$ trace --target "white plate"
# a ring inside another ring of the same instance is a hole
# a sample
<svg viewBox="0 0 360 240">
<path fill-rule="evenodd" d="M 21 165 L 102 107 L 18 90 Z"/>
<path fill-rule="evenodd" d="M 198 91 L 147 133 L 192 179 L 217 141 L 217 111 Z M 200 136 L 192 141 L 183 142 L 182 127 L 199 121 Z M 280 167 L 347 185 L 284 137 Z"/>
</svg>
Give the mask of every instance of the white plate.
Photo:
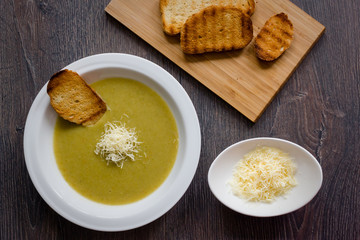
<svg viewBox="0 0 360 240">
<path fill-rule="evenodd" d="M 81 59 L 65 67 L 79 73 L 89 84 L 105 78 L 116 77 L 123 77 L 140 81 L 153 89 L 165 100 L 172 111 L 177 123 L 179 134 L 179 148 L 177 158 L 172 170 L 163 184 L 154 192 L 146 198 L 131 204 L 114 206 L 97 203 L 87 199 L 80 195 L 67 184 L 58 169 L 53 152 L 53 132 L 57 115 L 51 106 L 46 90 L 46 83 L 35 99 L 29 112 L 25 126 L 24 139 L 24 151 L 27 168 L 32 181 L 42 198 L 58 213 L 71 222 L 90 229 L 105 231 L 119 231 L 132 229 L 146 224 L 160 217 L 173 207 L 186 191 L 191 182 L 196 171 L 200 155 L 201 141 L 199 122 L 193 105 L 188 95 L 179 83 L 167 72 L 157 65 L 147 60 L 132 55 L 113 53 L 109 53 L 91 56 Z"/>
<path fill-rule="evenodd" d="M 208 174 L 208 182 L 211 190 L 217 199 L 225 205 L 235 211 L 246 215 L 260 217 L 268 217 L 282 215 L 296 210 L 302 207 L 312 200 L 319 190 L 322 184 L 322 172 L 321 167 L 315 158 L 306 150 L 297 144 L 284 140 L 276 138 L 255 138 L 238 142 L 221 152 L 211 165 Z M 247 153 L 258 146 L 267 146 L 277 148 L 289 154 L 292 158 L 297 167 L 297 171 L 295 177 L 297 181 L 297 185 L 287 194 L 283 197 L 280 197 L 271 203 L 250 202 L 233 195 L 230 188 L 227 183 L 232 176 L 234 167 L 239 160 Z"/>
</svg>

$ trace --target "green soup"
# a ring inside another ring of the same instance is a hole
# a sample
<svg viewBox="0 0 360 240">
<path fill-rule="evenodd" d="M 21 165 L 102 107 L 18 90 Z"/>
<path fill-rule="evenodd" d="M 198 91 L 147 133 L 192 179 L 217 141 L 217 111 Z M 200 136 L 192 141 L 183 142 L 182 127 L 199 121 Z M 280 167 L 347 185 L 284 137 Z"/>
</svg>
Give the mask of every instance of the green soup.
<svg viewBox="0 0 360 240">
<path fill-rule="evenodd" d="M 57 164 L 65 180 L 78 192 L 85 197 L 97 202 L 114 205 L 131 203 L 146 197 L 160 186 L 170 173 L 176 159 L 178 148 L 178 132 L 175 119 L 165 101 L 154 91 L 145 85 L 131 79 L 111 78 L 96 82 L 92 86 L 107 104 L 108 110 L 105 114 L 94 126 L 86 127 L 74 124 L 59 118 L 56 123 L 54 133 L 54 148 Z M 135 156 L 135 161 L 126 161 L 122 168 L 106 161 L 94 152 L 96 145 L 104 131 L 104 123 L 118 121 L 125 124 L 127 128 L 135 128 L 140 144 L 139 151 Z"/>
</svg>

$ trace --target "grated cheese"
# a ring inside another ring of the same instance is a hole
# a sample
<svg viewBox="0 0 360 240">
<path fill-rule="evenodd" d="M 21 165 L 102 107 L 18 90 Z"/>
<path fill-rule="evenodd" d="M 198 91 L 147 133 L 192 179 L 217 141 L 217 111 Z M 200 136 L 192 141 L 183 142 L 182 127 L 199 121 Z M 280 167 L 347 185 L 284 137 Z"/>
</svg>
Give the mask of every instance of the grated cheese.
<svg viewBox="0 0 360 240">
<path fill-rule="evenodd" d="M 258 147 L 244 156 L 244 158 L 237 163 L 234 169 L 233 176 L 228 183 L 231 187 L 232 193 L 237 196 L 245 199 L 249 201 L 254 201 L 271 202 L 277 197 L 286 193 L 297 184 L 294 175 L 296 171 L 296 167 L 289 155 L 276 148 L 273 148 L 264 146 L 262 147 Z"/>
<path fill-rule="evenodd" d="M 112 123 L 108 122 L 104 125 L 105 131 L 102 135 L 99 141 L 96 145 L 95 154 L 102 156 L 106 160 L 108 164 L 111 162 L 115 163 L 119 167 L 123 167 L 124 162 L 128 160 L 135 161 L 134 154 L 138 152 L 138 146 L 141 142 L 138 142 L 136 132 L 134 128 L 130 129 L 126 128 L 125 124 L 116 121 Z"/>
</svg>

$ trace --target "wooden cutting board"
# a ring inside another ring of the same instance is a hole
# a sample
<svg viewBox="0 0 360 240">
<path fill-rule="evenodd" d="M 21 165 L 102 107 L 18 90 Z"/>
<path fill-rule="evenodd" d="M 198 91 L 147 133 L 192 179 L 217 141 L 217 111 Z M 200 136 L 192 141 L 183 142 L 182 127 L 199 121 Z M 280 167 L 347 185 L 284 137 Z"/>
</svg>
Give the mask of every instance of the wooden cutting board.
<svg viewBox="0 0 360 240">
<path fill-rule="evenodd" d="M 257 121 L 265 109 L 315 43 L 324 32 L 325 27 L 288 0 L 256 0 L 255 14 L 251 17 L 253 23 L 254 35 L 256 36 L 269 17 L 281 12 L 286 13 L 294 26 L 294 39 L 290 48 L 278 59 L 270 64 L 257 59 L 254 53 L 253 41 L 245 48 L 241 50 L 218 53 L 208 53 L 200 55 L 186 55 L 181 51 L 179 36 L 168 36 L 163 32 L 158 0 L 112 0 L 104 10 L 159 51 L 192 76 L 243 114 L 253 122 Z"/>
</svg>

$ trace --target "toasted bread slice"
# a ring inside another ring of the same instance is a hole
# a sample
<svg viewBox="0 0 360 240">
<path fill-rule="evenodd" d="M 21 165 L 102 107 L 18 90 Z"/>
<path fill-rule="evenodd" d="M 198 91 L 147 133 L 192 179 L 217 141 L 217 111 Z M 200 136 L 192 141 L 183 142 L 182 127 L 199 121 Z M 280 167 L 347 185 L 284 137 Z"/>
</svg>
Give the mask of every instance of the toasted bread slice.
<svg viewBox="0 0 360 240">
<path fill-rule="evenodd" d="M 103 115 L 106 111 L 107 108 L 105 103 L 95 91 L 75 72 L 65 69 L 53 75 L 47 85 L 47 92 L 50 97 L 50 103 L 57 113 L 64 119 L 77 124 L 81 124 L 85 126 L 95 124 Z"/>
<path fill-rule="evenodd" d="M 256 36 L 254 45 L 255 49 L 256 56 L 261 59 L 267 61 L 272 61 L 278 58 L 285 50 L 289 48 L 293 38 L 293 26 L 291 22 L 285 13 L 280 13 L 269 18 L 257 36 Z"/>
<path fill-rule="evenodd" d="M 249 15 L 246 14 L 237 8 L 232 7 L 214 6 L 210 6 L 188 18 L 183 27 L 181 33 L 180 42 L 183 52 L 189 54 L 197 54 L 207 52 L 234 50 L 243 48 L 249 44 L 253 37 L 253 33 L 252 22 Z"/>
<path fill-rule="evenodd" d="M 192 15 L 212 5 L 229 6 L 235 7 L 241 9 L 245 13 L 251 16 L 254 12 L 255 8 L 255 4 L 254 0 L 160 0 L 160 9 L 164 32 L 170 35 L 176 35 L 180 33 L 182 27 L 187 19 Z"/>
</svg>

